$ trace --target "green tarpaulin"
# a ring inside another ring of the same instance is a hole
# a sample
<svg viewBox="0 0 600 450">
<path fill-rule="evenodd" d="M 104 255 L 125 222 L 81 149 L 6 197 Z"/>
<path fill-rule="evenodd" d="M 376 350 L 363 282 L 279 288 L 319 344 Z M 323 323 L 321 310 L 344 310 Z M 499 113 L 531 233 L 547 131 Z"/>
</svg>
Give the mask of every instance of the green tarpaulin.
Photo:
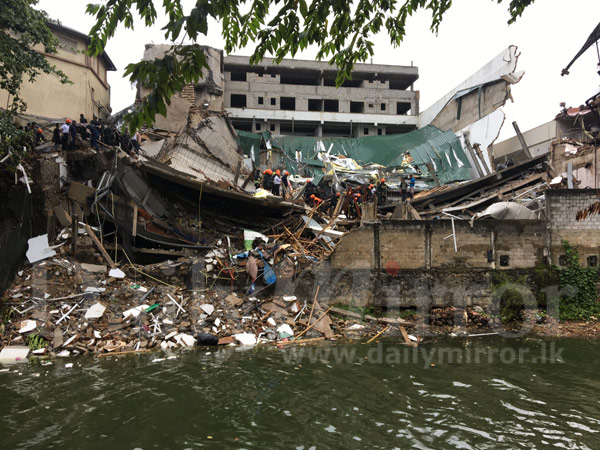
<svg viewBox="0 0 600 450">
<path fill-rule="evenodd" d="M 317 159 L 317 154 L 322 151 L 327 151 L 332 155 L 340 154 L 351 158 L 362 164 L 374 163 L 389 167 L 401 166 L 405 152 L 409 152 L 413 159 L 413 163 L 418 166 L 423 174 L 428 174 L 426 164 L 431 163 L 440 182 L 445 183 L 471 179 L 469 172 L 470 164 L 458 139 L 451 130 L 444 132 L 433 126 L 429 125 L 424 128 L 403 134 L 398 134 L 378 136 L 368 136 L 357 138 L 324 138 L 305 136 L 282 136 L 270 139 L 272 146 L 283 149 L 291 160 L 295 162 L 297 152 L 301 152 L 301 162 Z M 289 170 L 295 172 L 294 167 Z"/>
</svg>

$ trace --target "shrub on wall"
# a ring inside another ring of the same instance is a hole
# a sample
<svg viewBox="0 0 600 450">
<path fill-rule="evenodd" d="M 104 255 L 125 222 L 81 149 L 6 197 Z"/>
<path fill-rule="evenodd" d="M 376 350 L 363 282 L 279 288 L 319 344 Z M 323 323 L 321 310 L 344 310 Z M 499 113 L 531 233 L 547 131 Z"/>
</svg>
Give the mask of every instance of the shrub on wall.
<svg viewBox="0 0 600 450">
<path fill-rule="evenodd" d="M 559 271 L 559 286 L 563 292 L 566 291 L 571 293 L 562 296 L 559 305 L 559 316 L 560 320 L 586 320 L 593 316 L 600 314 L 600 304 L 598 301 L 598 291 L 597 284 L 599 277 L 598 269 L 591 267 L 581 267 L 579 260 L 578 250 L 570 246 L 569 242 L 565 240 L 562 244 L 565 250 L 566 258 L 566 267 Z"/>
</svg>

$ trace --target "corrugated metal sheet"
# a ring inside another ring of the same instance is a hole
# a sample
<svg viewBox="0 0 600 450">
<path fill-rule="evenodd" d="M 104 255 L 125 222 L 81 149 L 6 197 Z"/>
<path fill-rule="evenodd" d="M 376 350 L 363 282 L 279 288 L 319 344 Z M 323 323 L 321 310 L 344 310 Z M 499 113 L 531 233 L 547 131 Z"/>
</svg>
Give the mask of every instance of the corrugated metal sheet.
<svg viewBox="0 0 600 450">
<path fill-rule="evenodd" d="M 408 133 L 379 136 L 367 136 L 359 138 L 326 138 L 295 136 L 284 136 L 271 139 L 272 145 L 284 150 L 295 164 L 296 158 L 296 152 L 301 152 L 302 161 L 314 160 L 319 151 L 331 149 L 330 154 L 340 154 L 351 158 L 363 164 L 375 163 L 388 167 L 400 166 L 404 157 L 404 153 L 408 151 L 413 158 L 414 162 L 424 174 L 429 173 L 425 165 L 431 162 L 440 181 L 445 183 L 472 179 L 469 173 L 470 164 L 459 141 L 451 131 L 444 132 L 431 125 Z M 294 174 L 298 167 L 287 167 Z"/>
</svg>

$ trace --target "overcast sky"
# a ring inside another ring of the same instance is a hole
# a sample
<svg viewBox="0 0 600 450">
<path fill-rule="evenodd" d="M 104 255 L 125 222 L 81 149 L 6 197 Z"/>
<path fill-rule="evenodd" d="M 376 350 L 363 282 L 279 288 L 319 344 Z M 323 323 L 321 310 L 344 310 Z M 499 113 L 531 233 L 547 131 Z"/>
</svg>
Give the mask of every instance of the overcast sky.
<svg viewBox="0 0 600 450">
<path fill-rule="evenodd" d="M 421 95 L 420 109 L 425 109 L 510 45 L 517 45 L 521 53 L 517 69 L 526 71 L 523 80 L 512 88 L 514 103 L 508 103 L 504 108 L 507 118 L 499 140 L 513 136 L 512 120 L 516 120 L 524 131 L 553 119 L 559 110 L 559 102 L 564 101 L 569 106 L 578 106 L 598 91 L 600 87 L 595 46 L 589 49 L 572 67 L 568 76 L 561 77 L 560 73 L 580 48 L 600 20 L 600 0 L 537 0 L 515 24 L 508 26 L 508 0 L 499 5 L 493 0 L 456 0 L 444 17 L 437 36 L 429 32 L 430 14 L 423 10 L 408 19 L 407 36 L 401 47 L 393 49 L 385 33 L 376 36 L 373 63 L 407 65 L 413 64 L 419 68 L 419 79 L 415 84 Z M 127 80 L 122 78 L 123 69 L 129 63 L 141 59 L 146 43 L 165 43 L 164 34 L 160 29 L 165 20 L 159 18 L 159 26 L 148 29 L 139 24 L 134 31 L 121 28 L 107 46 L 107 52 L 119 70 L 109 75 L 112 111 L 118 111 L 134 102 L 135 92 Z M 38 5 L 54 19 L 58 19 L 65 25 L 87 33 L 93 24 L 93 19 L 85 14 L 86 1 L 41 0 Z M 207 39 L 198 43 L 223 48 L 219 24 L 212 22 Z M 317 51 L 310 49 L 296 57 L 311 60 Z M 253 50 L 250 46 L 235 53 L 248 56 Z M 154 3 L 159 7 L 163 2 L 159 0 Z M 188 5 L 194 2 L 184 0 Z"/>
</svg>

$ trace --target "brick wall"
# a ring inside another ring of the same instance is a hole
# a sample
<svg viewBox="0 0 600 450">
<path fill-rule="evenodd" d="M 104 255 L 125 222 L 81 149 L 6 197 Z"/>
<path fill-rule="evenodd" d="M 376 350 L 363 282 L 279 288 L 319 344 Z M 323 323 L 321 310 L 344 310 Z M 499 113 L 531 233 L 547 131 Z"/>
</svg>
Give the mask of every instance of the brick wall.
<svg viewBox="0 0 600 450">
<path fill-rule="evenodd" d="M 400 232 L 397 224 L 392 223 L 382 224 L 379 230 L 380 260 L 380 268 L 393 271 L 397 269 L 421 269 L 425 267 L 426 240 L 426 223 L 414 221 L 402 222 Z"/>
<path fill-rule="evenodd" d="M 538 264 L 544 262 L 546 239 L 546 226 L 544 221 L 505 221 L 487 220 L 475 222 L 472 227 L 468 221 L 455 221 L 457 248 L 455 253 L 452 225 L 450 220 L 426 221 L 401 221 L 389 220 L 379 224 L 370 224 L 346 234 L 330 257 L 331 267 L 335 269 L 380 269 L 384 271 L 425 269 L 480 270 L 498 269 L 502 270 L 534 268 Z M 506 265 L 499 264 L 502 256 Z"/>
<path fill-rule="evenodd" d="M 561 242 L 565 240 L 579 249 L 580 265 L 589 266 L 588 257 L 595 256 L 600 261 L 600 215 L 588 215 L 585 220 L 577 221 L 576 216 L 577 212 L 600 200 L 600 189 L 562 189 L 546 191 L 546 210 L 551 239 L 550 255 L 553 264 L 560 265 L 560 257 L 565 253 Z"/>
<path fill-rule="evenodd" d="M 337 269 L 374 269 L 374 235 L 372 227 L 363 227 L 348 234 L 339 242 L 330 258 L 331 266 Z"/>
<path fill-rule="evenodd" d="M 565 253 L 561 241 L 566 239 L 579 250 L 581 264 L 588 267 L 593 256 L 600 265 L 600 215 L 593 215 L 582 221 L 575 221 L 576 212 L 600 200 L 600 190 L 571 189 L 546 191 L 546 220 L 476 220 L 473 225 L 466 221 L 454 221 L 458 249 L 455 253 L 451 220 L 422 221 L 387 220 L 377 224 L 368 224 L 345 235 L 338 245 L 328 261 L 324 261 L 314 281 L 320 285 L 322 295 L 332 303 L 381 306 L 385 308 L 414 306 L 427 308 L 431 305 L 452 304 L 456 305 L 489 304 L 491 300 L 491 270 L 504 270 L 510 274 L 531 276 L 535 267 L 549 260 L 560 268 L 560 257 Z"/>
</svg>

